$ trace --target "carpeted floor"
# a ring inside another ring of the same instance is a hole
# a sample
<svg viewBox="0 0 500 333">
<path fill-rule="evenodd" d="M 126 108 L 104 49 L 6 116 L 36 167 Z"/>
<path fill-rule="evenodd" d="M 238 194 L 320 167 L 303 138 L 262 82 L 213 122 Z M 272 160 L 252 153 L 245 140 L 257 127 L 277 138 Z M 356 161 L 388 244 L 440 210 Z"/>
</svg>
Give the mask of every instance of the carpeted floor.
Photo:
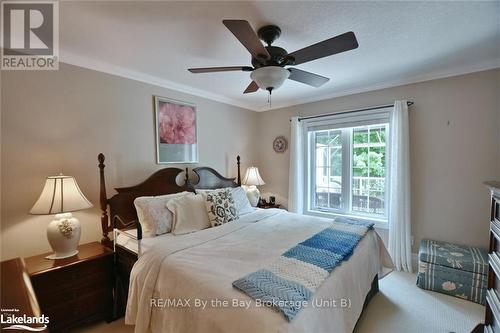
<svg viewBox="0 0 500 333">
<path fill-rule="evenodd" d="M 465 300 L 421 289 L 415 285 L 416 275 L 398 272 L 393 272 L 380 281 L 380 291 L 372 300 L 357 325 L 356 333 L 373 333 L 394 332 L 417 333 L 469 333 L 476 325 L 484 320 L 485 307 Z"/>
<path fill-rule="evenodd" d="M 422 290 L 415 285 L 415 275 L 406 273 L 394 272 L 380 281 L 380 291 L 371 301 L 357 325 L 355 333 L 390 333 L 394 332 L 417 333 L 469 333 L 478 323 L 482 322 L 485 310 L 483 306 L 467 301 L 433 292 Z M 125 326 L 123 318 L 110 324 L 100 323 L 79 330 L 76 332 L 105 333 L 122 333 L 133 332 L 133 327 Z"/>
</svg>

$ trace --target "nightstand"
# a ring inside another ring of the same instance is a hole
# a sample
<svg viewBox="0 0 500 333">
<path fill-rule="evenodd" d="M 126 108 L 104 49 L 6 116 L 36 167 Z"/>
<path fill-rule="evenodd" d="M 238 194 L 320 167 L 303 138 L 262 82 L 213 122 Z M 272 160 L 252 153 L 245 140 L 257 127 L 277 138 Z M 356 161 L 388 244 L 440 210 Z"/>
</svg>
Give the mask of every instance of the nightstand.
<svg viewBox="0 0 500 333">
<path fill-rule="evenodd" d="M 281 204 L 271 204 L 267 203 L 263 205 L 261 204 L 260 204 L 257 206 L 258 208 L 267 209 L 273 208 L 284 209 Z"/>
<path fill-rule="evenodd" d="M 68 331 L 74 327 L 94 321 L 104 319 L 112 321 L 113 297 L 113 252 L 96 241 L 78 247 L 79 253 L 73 257 L 55 260 L 45 259 L 46 254 L 25 258 L 26 267 L 29 274 L 42 311 L 50 319 L 49 328 L 51 332 Z"/>
</svg>

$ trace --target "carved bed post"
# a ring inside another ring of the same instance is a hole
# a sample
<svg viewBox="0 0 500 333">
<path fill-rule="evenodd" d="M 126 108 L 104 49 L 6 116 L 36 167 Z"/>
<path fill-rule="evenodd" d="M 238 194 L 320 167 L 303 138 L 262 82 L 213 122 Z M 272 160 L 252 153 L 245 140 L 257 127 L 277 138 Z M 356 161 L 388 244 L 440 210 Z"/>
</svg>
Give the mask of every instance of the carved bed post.
<svg viewBox="0 0 500 333">
<path fill-rule="evenodd" d="M 106 246 L 112 248 L 112 243 L 108 235 L 109 231 L 109 220 L 107 212 L 107 196 L 105 184 L 104 170 L 105 166 L 104 162 L 106 157 L 101 152 L 98 156 L 99 166 L 98 164 L 100 176 L 100 207 L 102 212 L 101 217 L 101 222 L 102 232 L 103 238 L 101 239 L 101 243 Z"/>
<path fill-rule="evenodd" d="M 237 159 L 237 183 L 240 187 L 241 185 L 241 181 L 240 164 L 240 157 L 238 154 Z"/>
</svg>

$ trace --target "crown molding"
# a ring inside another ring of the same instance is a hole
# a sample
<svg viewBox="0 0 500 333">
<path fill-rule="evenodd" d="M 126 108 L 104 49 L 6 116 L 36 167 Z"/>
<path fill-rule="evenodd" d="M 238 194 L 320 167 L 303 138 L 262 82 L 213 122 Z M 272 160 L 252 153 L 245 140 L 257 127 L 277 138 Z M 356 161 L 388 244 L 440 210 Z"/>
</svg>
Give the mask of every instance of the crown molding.
<svg viewBox="0 0 500 333">
<path fill-rule="evenodd" d="M 466 67 L 458 67 L 451 70 L 443 71 L 420 75 L 404 79 L 384 82 L 355 89 L 350 89 L 328 94 L 307 98 L 294 99 L 284 103 L 277 103 L 271 108 L 254 108 L 252 109 L 258 112 L 264 112 L 315 102 L 346 96 L 390 88 L 412 84 L 441 79 L 495 69 L 500 69 L 500 58 Z"/>
<path fill-rule="evenodd" d="M 80 56 L 61 50 L 60 62 L 113 75 L 165 88 L 184 93 L 235 106 L 256 112 L 255 108 L 240 101 L 217 94 L 211 93 L 201 89 L 194 88 L 190 86 L 178 83 L 155 76 L 138 71 L 133 70 L 107 63 L 85 57 Z"/>
<path fill-rule="evenodd" d="M 178 83 L 155 76 L 111 64 L 80 56 L 61 50 L 61 62 L 72 65 L 122 77 L 192 95 L 258 112 L 265 112 L 308 103 L 372 91 L 439 79 L 499 68 L 500 68 L 500 58 L 491 60 L 486 62 L 465 67 L 462 66 L 449 70 L 414 76 L 409 78 L 378 83 L 373 85 L 369 85 L 355 89 L 349 89 L 328 94 L 311 97 L 300 98 L 281 103 L 276 103 L 272 108 L 264 107 L 256 107 L 237 100 L 186 85 Z"/>
</svg>

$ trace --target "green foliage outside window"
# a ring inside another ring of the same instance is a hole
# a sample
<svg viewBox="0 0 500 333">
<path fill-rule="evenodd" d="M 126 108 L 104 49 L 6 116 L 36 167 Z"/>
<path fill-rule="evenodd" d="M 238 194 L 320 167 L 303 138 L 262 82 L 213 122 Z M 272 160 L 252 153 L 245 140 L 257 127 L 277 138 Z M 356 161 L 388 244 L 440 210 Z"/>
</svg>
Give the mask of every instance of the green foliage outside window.
<svg viewBox="0 0 500 333">
<path fill-rule="evenodd" d="M 361 130 L 354 130 L 353 135 L 353 177 L 385 177 L 385 143 L 386 136 L 384 128 L 376 128 L 369 131 L 365 129 Z M 384 144 L 381 146 L 375 146 L 378 144 Z"/>
<path fill-rule="evenodd" d="M 343 160 L 343 146 L 350 144 L 352 163 L 351 185 L 350 193 L 352 205 L 352 211 L 383 215 L 385 211 L 384 199 L 385 195 L 386 160 L 386 125 L 373 125 L 360 127 L 318 131 L 315 134 L 316 160 L 316 193 L 315 200 L 317 207 L 324 207 L 338 209 L 342 208 L 342 190 L 345 190 L 342 178 L 343 170 L 350 167 Z M 348 142 L 342 142 L 343 137 L 350 137 Z"/>
<path fill-rule="evenodd" d="M 370 149 L 368 152 L 368 148 L 355 148 L 353 152 L 353 177 L 385 177 L 385 149 L 378 149 L 378 151 L 374 149 Z"/>
</svg>

